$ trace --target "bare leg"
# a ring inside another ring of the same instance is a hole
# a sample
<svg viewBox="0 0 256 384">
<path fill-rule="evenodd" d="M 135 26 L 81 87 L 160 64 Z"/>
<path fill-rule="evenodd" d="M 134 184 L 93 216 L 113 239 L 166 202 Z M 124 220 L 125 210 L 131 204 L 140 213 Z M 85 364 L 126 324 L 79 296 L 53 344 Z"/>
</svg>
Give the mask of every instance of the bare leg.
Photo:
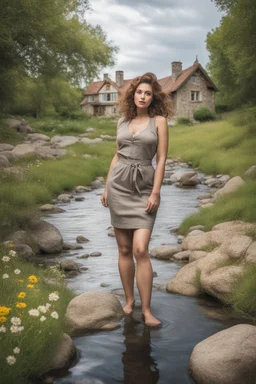
<svg viewBox="0 0 256 384">
<path fill-rule="evenodd" d="M 134 296 L 134 285 L 135 267 L 133 257 L 132 248 L 133 230 L 129 229 L 114 228 L 114 230 L 118 246 L 119 254 L 118 265 L 120 276 L 125 294 L 126 300 L 126 305 L 122 308 L 126 314 L 131 314 L 134 306 L 135 301 Z"/>
<path fill-rule="evenodd" d="M 142 313 L 145 319 L 145 324 L 152 327 L 156 327 L 162 323 L 152 315 L 150 307 L 152 290 L 153 272 L 151 262 L 149 256 L 148 250 L 148 246 L 151 234 L 151 230 L 147 229 L 135 229 L 133 239 L 133 252 L 137 262 L 136 278 L 137 284 L 141 299 L 142 305 Z"/>
</svg>

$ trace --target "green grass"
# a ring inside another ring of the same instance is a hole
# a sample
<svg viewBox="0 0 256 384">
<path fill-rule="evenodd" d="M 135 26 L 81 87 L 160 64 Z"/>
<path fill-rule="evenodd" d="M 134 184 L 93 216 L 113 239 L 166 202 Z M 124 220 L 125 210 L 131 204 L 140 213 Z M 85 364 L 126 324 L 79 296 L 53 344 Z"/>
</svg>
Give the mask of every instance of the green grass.
<svg viewBox="0 0 256 384">
<path fill-rule="evenodd" d="M 256 323 L 256 294 L 255 296 L 256 289 L 256 265 L 252 264 L 245 264 L 245 273 L 241 276 L 237 277 L 233 282 L 230 295 L 224 299 L 227 304 L 231 305 L 236 313 L 243 317 L 249 318 L 251 320 Z"/>
<path fill-rule="evenodd" d="M 210 252 L 214 250 L 217 247 L 219 247 L 219 244 L 215 242 L 213 242 L 211 243 L 206 245 L 200 248 L 200 251 Z"/>
<path fill-rule="evenodd" d="M 14 256 L 10 254 L 10 248 L 1 246 L 0 249 L 0 290 L 1 294 L 0 301 L 0 341 L 1 345 L 0 354 L 0 361 L 1 379 L 3 383 L 18 384 L 26 383 L 28 377 L 38 377 L 45 373 L 62 337 L 63 332 L 69 333 L 65 320 L 65 316 L 66 308 L 71 299 L 75 296 L 73 292 L 67 288 L 61 273 L 57 268 L 49 268 L 43 269 L 21 260 L 17 254 Z M 47 311 L 40 310 L 40 316 L 31 316 L 28 312 L 32 309 L 38 309 L 39 306 L 44 306 L 48 303 L 52 305 Z M 17 332 L 11 328 L 15 318 L 24 329 Z M 48 295 L 53 292 L 57 292 L 59 297 L 56 301 L 51 301 Z M 6 359 L 9 356 L 13 356 L 17 359 L 13 365 L 9 365 Z M 24 303 L 25 308 L 18 308 L 16 303 Z M 58 316 L 57 319 L 51 316 L 52 312 L 57 312 Z M 21 350 L 16 355 L 13 350 L 18 347 Z M 25 298 L 17 297 L 22 292 Z M 5 261 L 3 259 L 4 255 L 10 259 Z M 6 314 L 5 307 L 10 309 Z M 40 317 L 45 316 L 44 322 Z M 3 279 L 4 275 L 9 277 Z M 51 279 L 51 284 L 47 283 Z"/>
<path fill-rule="evenodd" d="M 24 140 L 24 136 L 19 133 L 14 129 L 8 128 L 6 124 L 0 118 L 0 143 L 5 143 L 15 145 L 23 142 Z"/>
</svg>

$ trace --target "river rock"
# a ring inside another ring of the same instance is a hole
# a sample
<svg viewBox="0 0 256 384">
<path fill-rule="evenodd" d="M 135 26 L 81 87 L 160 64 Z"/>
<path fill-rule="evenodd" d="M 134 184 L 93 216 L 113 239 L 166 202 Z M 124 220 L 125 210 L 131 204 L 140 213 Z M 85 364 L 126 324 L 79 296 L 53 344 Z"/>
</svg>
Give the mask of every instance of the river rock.
<svg viewBox="0 0 256 384">
<path fill-rule="evenodd" d="M 77 193 L 90 192 L 91 190 L 91 188 L 86 186 L 76 186 L 75 188 L 75 192 Z"/>
<path fill-rule="evenodd" d="M 38 141 L 38 140 L 42 141 L 46 141 L 46 142 L 50 141 L 50 137 L 44 134 L 38 133 L 31 133 L 33 134 L 29 134 L 28 133 L 27 138 L 33 142 L 34 141 Z"/>
<path fill-rule="evenodd" d="M 194 236 L 198 235 L 202 233 L 203 233 L 205 232 L 199 229 L 193 229 L 195 230 L 191 230 L 190 233 L 189 231 L 187 236 Z"/>
<path fill-rule="evenodd" d="M 195 230 L 199 230 L 204 232 L 204 226 L 202 225 L 194 225 L 196 226 L 192 226 L 188 229 L 188 233 L 190 233 L 190 232 Z"/>
<path fill-rule="evenodd" d="M 73 260 L 61 260 L 59 264 L 61 269 L 65 271 L 79 271 L 80 267 L 79 269 L 79 264 L 77 263 Z"/>
<path fill-rule="evenodd" d="M 245 259 L 245 260 L 247 263 L 251 263 L 256 264 L 256 241 L 252 243 L 251 244 L 248 248 L 246 252 Z"/>
<path fill-rule="evenodd" d="M 236 281 L 236 279 L 244 274 L 244 265 L 228 265 L 230 266 L 225 266 L 217 269 L 210 273 L 201 273 L 200 280 L 201 285 L 204 291 L 213 296 L 221 300 L 226 296 L 232 292 L 233 286 Z"/>
<path fill-rule="evenodd" d="M 63 250 L 72 250 L 83 249 L 83 246 L 79 244 L 73 244 L 66 242 L 64 242 L 63 245 Z"/>
<path fill-rule="evenodd" d="M 57 201 L 59 201 L 63 203 L 69 203 L 71 198 L 74 197 L 70 194 L 61 194 L 57 197 Z"/>
<path fill-rule="evenodd" d="M 16 145 L 12 151 L 12 152 L 14 155 L 14 156 L 19 158 L 28 156 L 29 155 L 35 155 L 35 148 L 30 144 L 20 144 Z"/>
<path fill-rule="evenodd" d="M 115 322 L 123 318 L 123 309 L 118 299 L 112 293 L 96 292 L 86 292 L 72 299 L 68 305 L 65 317 L 66 317 L 67 323 L 71 328 L 73 335 L 87 330 L 111 330 L 121 327 Z"/>
<path fill-rule="evenodd" d="M 86 237 L 79 235 L 81 236 L 77 236 L 76 241 L 78 243 L 84 243 L 89 241 L 89 239 L 85 238 Z"/>
<path fill-rule="evenodd" d="M 29 245 L 25 244 L 15 244 L 14 248 L 13 248 L 22 259 L 30 262 L 34 255 L 34 253 L 32 249 Z"/>
<path fill-rule="evenodd" d="M 64 149 L 54 148 L 47 146 L 38 146 L 40 147 L 35 147 L 35 152 L 38 158 L 43 159 L 43 160 L 60 158 L 66 155 L 67 151 Z"/>
<path fill-rule="evenodd" d="M 11 151 L 1 151 L 0 154 L 1 156 L 5 156 L 9 161 L 15 160 L 16 159 L 16 155 Z"/>
<path fill-rule="evenodd" d="M 8 127 L 16 129 L 18 132 L 26 134 L 29 133 L 33 133 L 34 131 L 28 124 L 25 120 L 20 120 L 13 118 L 6 118 L 8 119 L 4 119 L 4 124 L 5 122 L 8 126 Z"/>
<path fill-rule="evenodd" d="M 96 138 L 92 139 L 88 138 L 84 138 L 80 140 L 81 143 L 86 144 L 94 144 L 103 142 L 103 139 L 101 138 Z"/>
<path fill-rule="evenodd" d="M 155 258 L 164 260 L 168 260 L 175 254 L 181 251 L 181 250 L 180 246 L 170 246 L 166 247 L 162 247 L 154 248 L 150 251 L 150 256 Z"/>
<path fill-rule="evenodd" d="M 2 155 L 1 156 L 1 151 L 0 154 L 0 168 L 3 168 L 10 167 L 11 163 L 10 165 L 9 161 L 6 156 Z"/>
<path fill-rule="evenodd" d="M 199 384 L 245 384 L 253 383 L 256 377 L 256 327 L 248 324 L 238 324 L 227 329 L 220 331 L 200 342 L 195 346 L 190 357 L 189 367 L 193 378 Z"/>
<path fill-rule="evenodd" d="M 13 233 L 8 236 L 7 239 L 11 241 L 16 245 L 17 244 L 27 244 L 27 243 L 29 240 L 27 232 L 23 230 L 21 230 Z"/>
<path fill-rule="evenodd" d="M 235 235 L 225 240 L 221 245 L 221 249 L 228 254 L 231 259 L 238 259 L 245 256 L 247 250 L 250 245 L 253 241 L 249 236 L 243 235 Z"/>
<path fill-rule="evenodd" d="M 225 184 L 225 186 L 214 193 L 214 199 L 215 201 L 220 197 L 228 193 L 231 193 L 238 189 L 241 186 L 245 184 L 244 180 L 239 176 L 236 176 L 232 178 Z"/>
<path fill-rule="evenodd" d="M 166 290 L 171 293 L 176 293 L 185 295 L 190 296 L 196 296 L 200 294 L 200 289 L 199 284 L 195 283 L 197 276 L 197 272 L 199 264 L 201 260 L 197 260 L 182 267 L 170 281 L 168 282 L 166 286 Z"/>
<path fill-rule="evenodd" d="M 27 231 L 28 234 L 32 239 L 39 249 L 40 253 L 58 253 L 62 251 L 63 244 L 63 240 L 61 235 L 58 229 L 51 224 L 45 221 L 35 219 L 30 221 L 29 225 L 29 229 Z"/>
<path fill-rule="evenodd" d="M 98 189 L 103 187 L 103 183 L 99 180 L 95 180 L 91 182 L 91 188 L 94 189 Z"/>
<path fill-rule="evenodd" d="M 51 144 L 55 144 L 56 146 L 61 148 L 67 146 L 73 145 L 74 143 L 78 142 L 78 138 L 74 136 L 63 136 L 55 135 L 57 136 L 53 136 L 50 141 L 51 141 Z"/>
<path fill-rule="evenodd" d="M 246 169 L 245 175 L 249 177 L 250 178 L 255 178 L 256 176 L 256 165 L 251 166 L 247 171 Z"/>
<path fill-rule="evenodd" d="M 198 260 L 206 256 L 207 254 L 207 252 L 205 251 L 191 251 L 190 254 L 189 258 L 189 262 L 194 262 L 192 261 Z"/>
<path fill-rule="evenodd" d="M 65 210 L 52 204 L 44 204 L 44 205 L 40 207 L 40 210 L 44 212 L 59 213 L 65 212 Z"/>
<path fill-rule="evenodd" d="M 0 152 L 5 151 L 11 151 L 14 147 L 15 146 L 10 144 L 4 143 L 0 143 Z"/>
<path fill-rule="evenodd" d="M 102 253 L 100 252 L 93 252 L 89 254 L 91 258 L 92 257 L 98 257 L 102 255 Z"/>
<path fill-rule="evenodd" d="M 76 355 L 76 348 L 70 336 L 64 333 L 62 339 L 59 344 L 53 358 L 50 359 L 49 364 L 46 370 L 46 372 L 48 372 L 54 370 L 66 369 L 69 368 Z"/>
<path fill-rule="evenodd" d="M 187 262 L 189 260 L 190 252 L 191 251 L 180 251 L 182 252 L 175 253 L 170 259 L 170 260 L 175 261 L 183 261 Z"/>
</svg>

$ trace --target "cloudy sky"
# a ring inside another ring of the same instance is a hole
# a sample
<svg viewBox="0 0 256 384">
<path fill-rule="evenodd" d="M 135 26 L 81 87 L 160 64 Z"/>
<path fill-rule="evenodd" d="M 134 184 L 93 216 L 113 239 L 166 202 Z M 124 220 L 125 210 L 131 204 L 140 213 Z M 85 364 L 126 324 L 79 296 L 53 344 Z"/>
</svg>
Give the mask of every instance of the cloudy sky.
<svg viewBox="0 0 256 384">
<path fill-rule="evenodd" d="M 192 65 L 197 54 L 200 63 L 205 67 L 208 61 L 208 53 L 205 43 L 207 32 L 219 25 L 222 15 L 211 0 L 91 0 L 91 11 L 86 14 L 86 20 L 93 25 L 99 24 L 107 34 L 108 40 L 112 40 L 120 48 L 116 56 L 116 65 L 112 68 L 105 68 L 97 80 L 102 79 L 104 73 L 108 73 L 113 81 L 115 78 L 115 70 L 124 70 L 124 79 L 129 79 L 149 71 L 154 72 L 159 78 L 171 75 L 171 61 L 181 61 L 184 69 Z"/>
</svg>

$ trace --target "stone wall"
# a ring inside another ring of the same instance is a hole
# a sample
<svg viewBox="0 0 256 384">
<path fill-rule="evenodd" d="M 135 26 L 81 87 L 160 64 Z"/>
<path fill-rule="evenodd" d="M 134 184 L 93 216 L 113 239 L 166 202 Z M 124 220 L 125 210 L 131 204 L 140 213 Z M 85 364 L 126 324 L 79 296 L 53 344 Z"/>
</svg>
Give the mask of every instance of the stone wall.
<svg viewBox="0 0 256 384">
<path fill-rule="evenodd" d="M 193 111 L 202 106 L 207 106 L 211 111 L 215 112 L 215 100 L 214 102 L 215 94 L 215 90 L 207 88 L 205 77 L 203 75 L 199 70 L 195 74 L 195 82 L 191 76 L 188 81 L 177 91 L 177 101 L 175 107 L 175 116 L 188 116 L 189 118 L 193 118 Z M 200 101 L 191 101 L 191 91 L 200 91 Z"/>
</svg>

